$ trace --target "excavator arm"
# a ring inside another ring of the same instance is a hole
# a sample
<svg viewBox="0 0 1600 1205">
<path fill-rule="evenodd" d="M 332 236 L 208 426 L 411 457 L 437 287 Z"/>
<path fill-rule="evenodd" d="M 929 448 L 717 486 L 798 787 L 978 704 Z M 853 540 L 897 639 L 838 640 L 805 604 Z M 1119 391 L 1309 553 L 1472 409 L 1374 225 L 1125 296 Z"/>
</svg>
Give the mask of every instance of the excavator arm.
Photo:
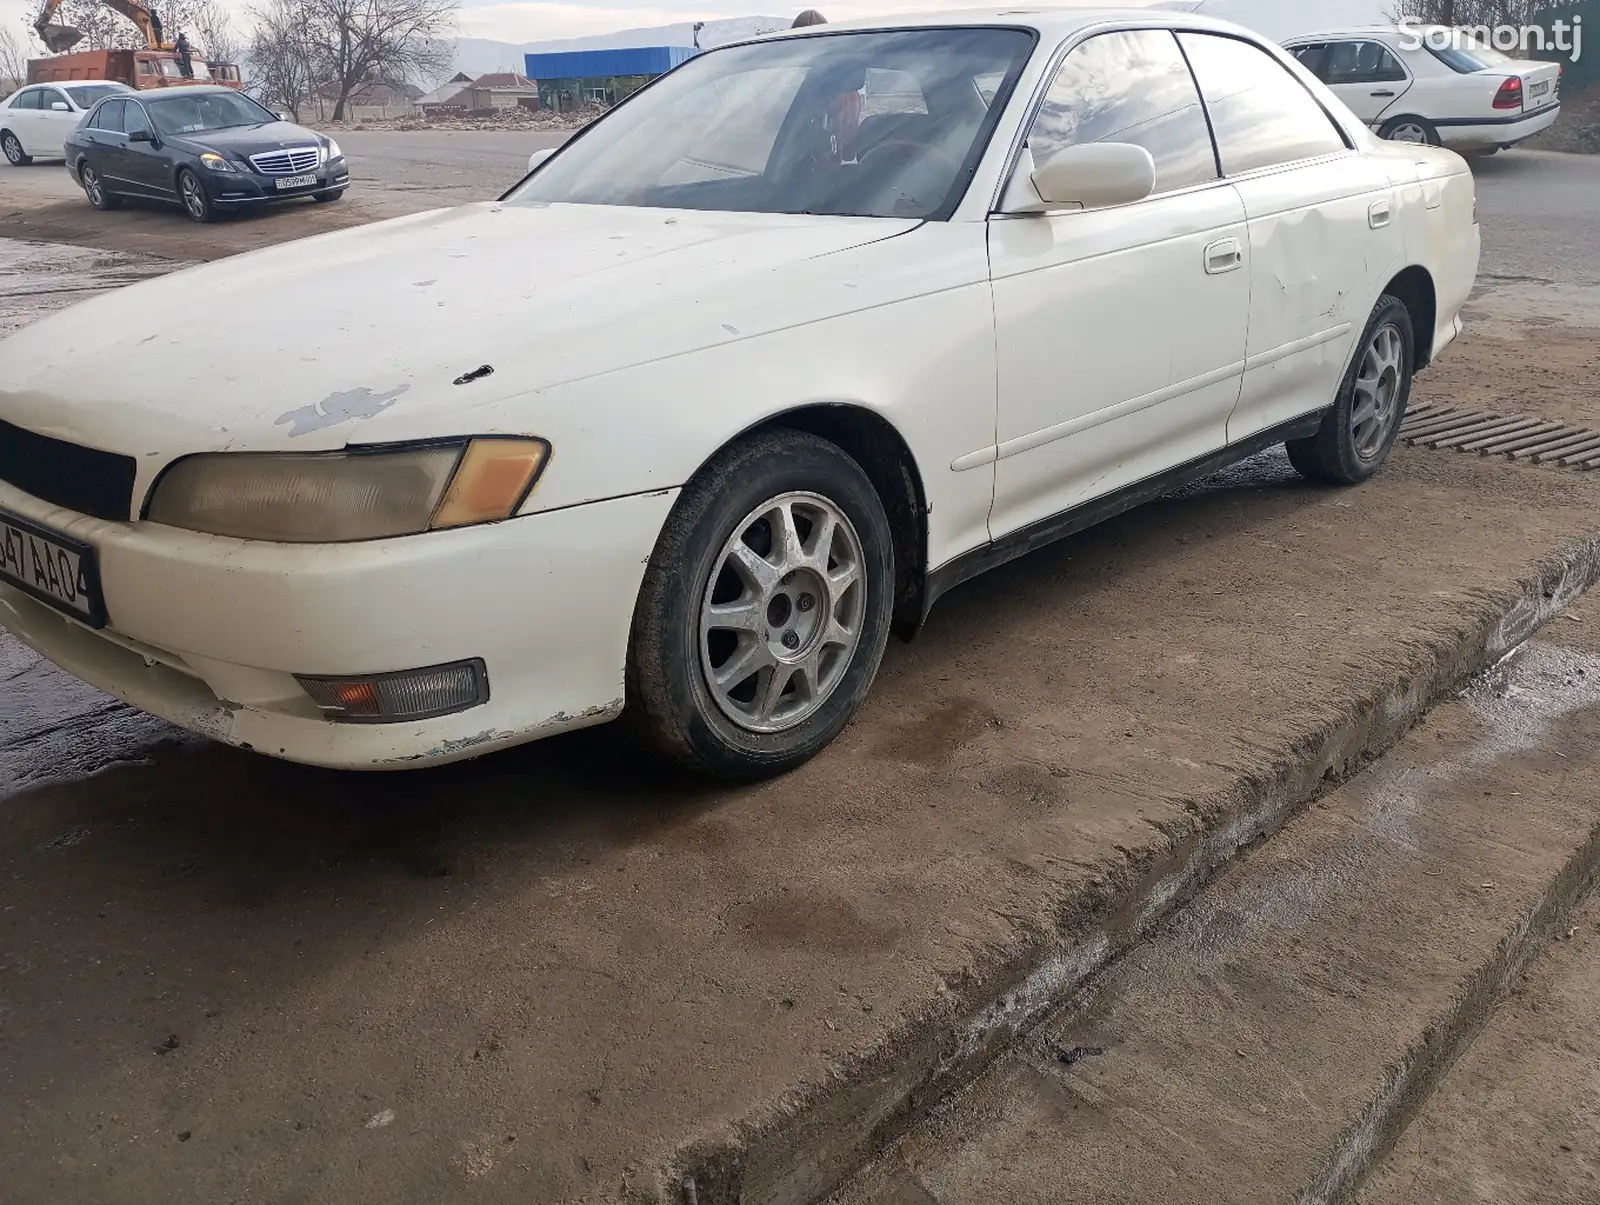
<svg viewBox="0 0 1600 1205">
<path fill-rule="evenodd" d="M 64 25 L 53 25 L 49 23 L 64 0 L 45 0 L 42 10 L 34 23 L 34 28 L 41 40 L 52 53 L 63 53 L 82 41 L 85 35 L 75 27 Z M 153 10 L 137 0 L 100 0 L 103 4 L 127 18 L 140 29 L 146 39 L 146 49 L 171 49 L 170 45 L 164 42 L 160 19 Z"/>
</svg>

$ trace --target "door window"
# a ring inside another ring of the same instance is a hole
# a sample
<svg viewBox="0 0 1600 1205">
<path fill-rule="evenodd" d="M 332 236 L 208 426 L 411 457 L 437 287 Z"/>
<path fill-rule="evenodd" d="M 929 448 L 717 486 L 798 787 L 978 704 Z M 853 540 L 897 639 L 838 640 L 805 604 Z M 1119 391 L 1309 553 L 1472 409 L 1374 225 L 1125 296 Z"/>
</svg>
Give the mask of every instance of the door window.
<svg viewBox="0 0 1600 1205">
<path fill-rule="evenodd" d="M 103 102 L 91 119 L 90 124 L 92 128 L 110 132 L 121 132 L 123 128 L 123 112 L 126 105 L 125 101 L 119 99 Z"/>
<path fill-rule="evenodd" d="M 123 101 L 122 129 L 130 135 L 138 131 L 152 132 L 150 123 L 142 106 L 134 101 Z"/>
<path fill-rule="evenodd" d="M 58 103 L 71 109 L 64 94 L 54 89 L 42 89 L 39 94 L 39 107 L 43 110 L 53 110 L 53 106 Z"/>
<path fill-rule="evenodd" d="M 12 109 L 38 110 L 40 100 L 40 90 L 35 89 L 18 93 L 11 101 L 8 107 Z"/>
<path fill-rule="evenodd" d="M 1266 167 L 1333 154 L 1347 148 L 1341 132 L 1307 88 L 1265 50 L 1244 40 L 1221 35 L 1184 32 L 1178 37 L 1193 69 L 1211 121 L 1223 173 L 1231 176 Z"/>
<path fill-rule="evenodd" d="M 1407 80 L 1406 72 L 1398 60 L 1387 47 L 1376 41 L 1348 41 L 1329 44 L 1322 70 L 1313 72 L 1328 85 L 1398 82 Z"/>
<path fill-rule="evenodd" d="M 1156 193 L 1216 180 L 1217 164 L 1198 91 L 1171 32 L 1164 30 L 1138 30 L 1097 35 L 1077 47 L 1067 56 L 1049 90 L 1028 139 L 1036 163 L 1069 146 L 1097 142 L 1127 142 L 1149 150 L 1156 165 Z"/>
</svg>

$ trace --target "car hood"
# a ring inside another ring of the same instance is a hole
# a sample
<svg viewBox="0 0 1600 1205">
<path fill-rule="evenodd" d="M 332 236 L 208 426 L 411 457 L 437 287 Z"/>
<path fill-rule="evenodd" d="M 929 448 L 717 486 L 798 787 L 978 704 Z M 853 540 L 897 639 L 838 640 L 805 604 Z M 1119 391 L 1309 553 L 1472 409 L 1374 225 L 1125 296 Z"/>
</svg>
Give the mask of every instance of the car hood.
<svg viewBox="0 0 1600 1205">
<path fill-rule="evenodd" d="M 315 132 L 291 123 L 278 121 L 256 125 L 205 130 L 163 136 L 168 142 L 196 150 L 210 149 L 243 155 L 252 154 L 289 147 L 299 147 L 321 144 L 322 140 Z"/>
<path fill-rule="evenodd" d="M 760 334 L 841 310 L 841 298 L 785 287 L 785 272 L 799 264 L 911 230 L 917 221 L 710 213 L 575 205 L 527 206 L 481 203 L 358 227 L 198 266 L 95 298 L 32 325 L 0 344 L 0 417 L 32 431 L 161 462 L 186 453 L 235 449 L 308 449 L 466 433 L 482 404 Z M 485 364 L 494 370 L 463 387 L 452 382 Z"/>
</svg>

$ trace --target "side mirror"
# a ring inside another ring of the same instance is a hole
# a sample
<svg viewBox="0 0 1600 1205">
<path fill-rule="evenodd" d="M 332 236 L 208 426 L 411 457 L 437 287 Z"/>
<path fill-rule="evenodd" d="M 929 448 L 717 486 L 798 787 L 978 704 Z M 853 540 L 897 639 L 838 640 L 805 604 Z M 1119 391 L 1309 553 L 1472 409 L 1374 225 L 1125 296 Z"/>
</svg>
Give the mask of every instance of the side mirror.
<svg viewBox="0 0 1600 1205">
<path fill-rule="evenodd" d="M 154 143 L 155 139 L 152 131 L 147 129 L 139 129 L 129 132 L 127 137 L 130 143 L 137 142 Z"/>
<path fill-rule="evenodd" d="M 275 112 L 277 117 L 280 121 L 291 122 L 295 120 L 293 115 L 287 111 L 283 110 L 279 110 Z"/>
<path fill-rule="evenodd" d="M 65 101 L 56 101 L 51 104 L 52 111 L 63 112 L 71 112 L 70 106 Z"/>
<path fill-rule="evenodd" d="M 544 162 L 556 153 L 556 148 L 545 148 L 534 151 L 529 157 L 527 170 L 531 173 L 539 167 Z"/>
<path fill-rule="evenodd" d="M 1007 212 L 1025 213 L 1064 209 L 1088 209 L 1121 205 L 1145 199 L 1154 191 L 1156 174 L 1153 158 L 1145 148 L 1126 143 L 1091 143 L 1067 147 L 1050 156 L 1044 163 L 1033 168 L 1031 154 L 1025 153 L 1018 166 L 1003 206 Z"/>
</svg>

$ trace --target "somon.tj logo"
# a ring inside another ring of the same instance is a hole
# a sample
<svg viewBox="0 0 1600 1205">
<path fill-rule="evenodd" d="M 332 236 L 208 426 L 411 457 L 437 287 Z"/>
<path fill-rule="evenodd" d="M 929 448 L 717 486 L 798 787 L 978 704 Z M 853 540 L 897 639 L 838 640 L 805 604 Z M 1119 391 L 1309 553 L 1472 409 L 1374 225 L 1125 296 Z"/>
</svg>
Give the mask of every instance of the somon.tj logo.
<svg viewBox="0 0 1600 1205">
<path fill-rule="evenodd" d="M 1426 46 L 1435 51 L 1491 47 L 1504 53 L 1560 52 L 1569 56 L 1571 62 L 1576 63 L 1581 59 L 1583 17 L 1575 14 L 1569 22 L 1558 17 L 1547 25 L 1485 25 L 1456 27 L 1424 26 L 1413 18 L 1401 18 L 1400 25 L 1403 49 L 1414 50 Z"/>
</svg>

